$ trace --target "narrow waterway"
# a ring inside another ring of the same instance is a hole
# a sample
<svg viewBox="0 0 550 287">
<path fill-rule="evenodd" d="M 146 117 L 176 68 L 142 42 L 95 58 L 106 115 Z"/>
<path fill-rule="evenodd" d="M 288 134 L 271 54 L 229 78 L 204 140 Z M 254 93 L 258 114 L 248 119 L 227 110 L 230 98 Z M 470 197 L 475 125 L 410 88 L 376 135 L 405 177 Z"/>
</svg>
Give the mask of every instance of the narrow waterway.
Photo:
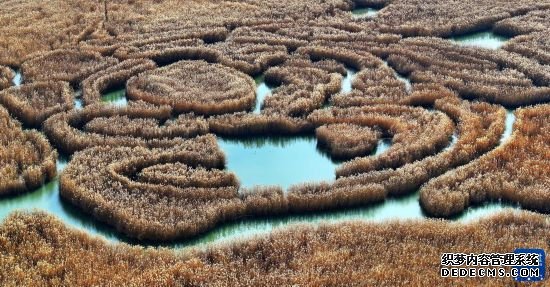
<svg viewBox="0 0 550 287">
<path fill-rule="evenodd" d="M 358 8 L 351 11 L 354 18 L 371 18 L 376 16 L 380 9 L 370 8 L 371 7 L 367 7 L 365 8 Z"/>
</svg>

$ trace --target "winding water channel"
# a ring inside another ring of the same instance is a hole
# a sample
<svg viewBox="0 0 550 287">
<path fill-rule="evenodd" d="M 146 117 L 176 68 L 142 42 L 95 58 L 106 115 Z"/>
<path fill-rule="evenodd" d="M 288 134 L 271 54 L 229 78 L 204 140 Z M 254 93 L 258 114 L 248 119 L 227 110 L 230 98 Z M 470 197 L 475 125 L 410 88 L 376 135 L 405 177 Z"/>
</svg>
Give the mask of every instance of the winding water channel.
<svg viewBox="0 0 550 287">
<path fill-rule="evenodd" d="M 331 160 L 329 156 L 317 147 L 317 142 L 314 135 L 294 137 L 261 137 L 240 139 L 220 138 L 219 143 L 227 158 L 227 169 L 236 173 L 243 187 L 251 187 L 257 185 L 279 185 L 286 189 L 291 185 L 303 182 L 334 180 L 334 171 L 338 163 Z M 243 218 L 237 221 L 222 225 L 193 240 L 183 241 L 162 245 L 171 248 L 180 248 L 235 239 L 269 232 L 275 228 L 296 223 L 338 222 L 352 220 L 364 220 L 381 221 L 393 219 L 412 219 L 425 218 L 419 204 L 419 195 L 417 191 L 409 196 L 388 199 L 382 203 L 366 206 L 325 212 L 277 217 L 257 218 Z M 112 228 L 95 220 L 62 200 L 59 194 L 59 186 L 57 178 L 33 192 L 0 199 L 0 222 L 13 211 L 39 209 L 55 215 L 71 227 L 80 229 L 94 235 L 99 235 L 112 242 L 126 242 L 134 244 L 144 244 L 139 242 L 135 242 L 119 234 Z M 455 220 L 466 221 L 496 212 L 512 205 L 498 202 L 495 202 L 469 208 Z M 257 80 L 257 104 L 252 112 L 259 113 L 262 101 L 272 90 L 260 76 Z M 126 105 L 125 89 L 107 92 L 101 100 L 120 106 Z M 500 37 L 471 37 L 456 38 L 463 43 L 471 44 L 481 40 L 480 46 L 496 47 L 492 42 Z M 513 109 L 507 112 L 505 130 L 501 139 L 502 144 L 511 136 L 514 119 Z M 349 70 L 343 80 L 341 93 L 351 91 L 351 81 L 356 71 Z M 391 139 L 381 139 L 373 155 L 381 154 L 391 146 Z M 60 173 L 67 163 L 68 158 L 60 158 L 57 167 Z M 448 148 L 453 146 L 457 139 L 455 133 Z M 19 73 L 14 82 L 18 85 L 22 82 Z M 410 84 L 406 78 L 400 77 L 406 83 Z"/>
</svg>

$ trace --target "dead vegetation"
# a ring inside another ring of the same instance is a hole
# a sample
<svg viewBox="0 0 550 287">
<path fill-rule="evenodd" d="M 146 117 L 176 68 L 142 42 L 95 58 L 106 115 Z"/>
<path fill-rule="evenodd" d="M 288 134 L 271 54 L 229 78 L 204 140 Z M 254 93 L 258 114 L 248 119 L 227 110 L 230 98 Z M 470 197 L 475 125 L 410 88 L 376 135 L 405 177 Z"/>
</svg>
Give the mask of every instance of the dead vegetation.
<svg viewBox="0 0 550 287">
<path fill-rule="evenodd" d="M 171 120 L 172 109 L 167 106 L 155 106 L 142 102 L 131 102 L 128 106 L 120 108 L 99 104 L 89 106 L 81 110 L 74 110 L 52 116 L 44 124 L 44 131 L 55 146 L 65 153 L 70 154 L 83 149 L 96 146 L 143 146 L 156 147 L 169 146 L 181 141 L 182 139 L 208 133 L 208 127 L 204 119 L 188 114 L 183 114 Z"/>
<path fill-rule="evenodd" d="M 514 126 L 514 132 L 509 141 L 488 153 L 464 166 L 446 173 L 429 181 L 421 190 L 421 203 L 425 210 L 432 215 L 446 217 L 460 213 L 468 206 L 492 200 L 502 200 L 517 203 L 526 208 L 542 212 L 549 212 L 550 193 L 550 157 L 548 153 L 550 138 L 550 108 L 547 104 L 518 109 L 516 113 L 517 120 Z"/>
<path fill-rule="evenodd" d="M 26 131 L 22 130 L 21 124 L 15 120 L 11 118 L 7 110 L 2 107 L 0 107 L 0 149 L 0 177 L 2 180 L 0 183 L 0 196 L 10 195 L 29 191 L 39 187 L 46 181 L 52 179 L 56 174 L 56 165 L 57 153 L 52 148 L 44 136 L 36 131 Z"/>
<path fill-rule="evenodd" d="M 489 29 L 498 21 L 531 11 L 550 8 L 550 3 L 546 1 L 528 0 L 519 3 L 502 0 L 497 1 L 485 0 L 458 0 L 436 1 L 408 0 L 392 1 L 377 14 L 376 21 L 380 26 L 380 31 L 396 33 L 406 36 L 433 36 L 446 37 L 464 34 Z"/>
<path fill-rule="evenodd" d="M 151 71 L 145 72 L 129 80 L 127 86 L 127 95 L 129 99 L 140 100 L 158 105 L 167 105 L 173 108 L 175 112 L 182 113 L 191 112 L 204 115 L 219 114 L 250 110 L 255 101 L 255 86 L 253 80 L 248 76 L 231 68 L 217 64 L 209 64 L 203 61 L 181 61 L 174 64 Z"/>
<path fill-rule="evenodd" d="M 35 82 L 7 89 L 0 92 L 0 103 L 27 126 L 36 128 L 40 128 L 43 122 L 49 117 L 54 114 L 69 110 L 73 108 L 73 90 L 67 82 L 59 82 L 50 81 L 46 82 Z"/>
<path fill-rule="evenodd" d="M 67 229 L 61 222 L 43 213 L 24 214 L 18 213 L 8 218 L 0 227 L 0 284 L 7 286 L 29 286 L 42 284 L 72 286 L 114 285 L 159 286 L 195 286 L 199 285 L 218 286 L 347 286 L 361 284 L 372 286 L 448 285 L 452 284 L 493 286 L 514 285 L 513 278 L 442 278 L 439 273 L 441 254 L 445 252 L 474 253 L 510 253 L 518 246 L 533 246 L 547 250 L 550 226 L 546 216 L 525 212 L 512 212 L 508 211 L 468 224 L 454 223 L 436 220 L 380 223 L 352 222 L 314 226 L 295 226 L 261 237 L 210 247 L 206 250 L 189 250 L 178 253 L 119 244 L 113 245 L 97 238 L 93 238 L 80 231 Z"/>
<path fill-rule="evenodd" d="M 446 40 L 435 38 L 410 38 L 399 41 L 400 43 L 392 47 L 388 61 L 400 74 L 408 75 L 411 81 L 417 83 L 428 83 L 439 84 L 458 92 L 461 97 L 468 99 L 480 99 L 510 107 L 514 107 L 544 102 L 550 100 L 550 71 L 549 67 L 527 58 L 500 50 L 494 51 L 479 48 L 467 47 L 461 47 Z"/>
<path fill-rule="evenodd" d="M 82 81 L 82 96 L 83 100 L 86 105 L 92 104 L 100 101 L 103 93 L 111 89 L 120 87 L 124 87 L 128 79 L 145 71 L 155 69 L 156 65 L 153 61 L 144 59 L 138 59 L 134 60 L 126 60 L 108 68 L 91 75 Z"/>
<path fill-rule="evenodd" d="M 15 75 L 15 74 L 12 69 L 8 68 L 10 67 L 0 66 L 0 90 L 10 87 L 12 85 L 12 81 Z"/>
</svg>

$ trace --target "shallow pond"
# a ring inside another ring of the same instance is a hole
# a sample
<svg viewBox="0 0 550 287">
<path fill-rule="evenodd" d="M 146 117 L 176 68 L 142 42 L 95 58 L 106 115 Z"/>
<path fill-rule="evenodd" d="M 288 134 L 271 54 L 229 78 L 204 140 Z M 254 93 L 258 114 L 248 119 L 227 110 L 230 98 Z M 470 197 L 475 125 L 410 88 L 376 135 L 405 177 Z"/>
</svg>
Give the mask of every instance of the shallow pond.
<svg viewBox="0 0 550 287">
<path fill-rule="evenodd" d="M 490 31 L 482 31 L 484 32 L 479 32 L 460 36 L 452 37 L 449 39 L 465 46 L 472 46 L 490 49 L 497 49 L 501 47 L 509 38 L 504 36 L 498 35 Z"/>
<path fill-rule="evenodd" d="M 362 18 L 375 17 L 379 11 L 381 9 L 369 8 L 358 8 L 351 11 L 354 18 Z"/>
</svg>

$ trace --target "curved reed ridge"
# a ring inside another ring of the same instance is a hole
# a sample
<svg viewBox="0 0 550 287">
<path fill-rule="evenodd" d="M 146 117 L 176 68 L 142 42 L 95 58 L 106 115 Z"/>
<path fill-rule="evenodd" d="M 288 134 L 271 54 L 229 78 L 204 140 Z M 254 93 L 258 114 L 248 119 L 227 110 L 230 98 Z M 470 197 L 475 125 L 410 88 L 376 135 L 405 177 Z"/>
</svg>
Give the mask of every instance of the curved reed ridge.
<svg viewBox="0 0 550 287">
<path fill-rule="evenodd" d="M 67 82 L 59 82 L 50 81 L 46 82 L 35 82 L 7 89 L 0 92 L 0 103 L 25 124 L 32 127 L 40 128 L 43 122 L 52 115 L 69 110 L 73 108 L 73 97 L 74 91 Z"/>
<path fill-rule="evenodd" d="M 169 105 L 178 113 L 192 112 L 206 115 L 219 114 L 242 111 L 251 109 L 255 101 L 255 85 L 252 78 L 234 69 L 217 64 L 210 64 L 204 61 L 181 61 L 171 65 L 143 73 L 130 79 L 127 84 L 127 95 L 129 99 L 140 100 L 159 105 Z"/>
<path fill-rule="evenodd" d="M 117 107 L 99 104 L 88 106 L 81 110 L 73 110 L 50 117 L 44 124 L 44 131 L 55 146 L 65 153 L 71 154 L 77 151 L 96 146 L 137 146 L 156 147 L 169 146 L 181 141 L 186 138 L 208 133 L 208 126 L 205 120 L 192 114 L 184 114 L 172 118 L 172 109 L 167 106 L 156 106 L 139 101 L 131 102 L 126 107 Z"/>
<path fill-rule="evenodd" d="M 492 151 L 460 168 L 450 171 L 439 177 L 432 179 L 421 190 L 421 204 L 428 213 L 435 216 L 447 217 L 460 213 L 469 206 L 492 200 L 503 200 L 518 203 L 524 207 L 542 212 L 550 212 L 550 157 L 548 153 L 550 140 L 550 105 L 545 104 L 521 109 L 516 111 L 517 120 L 514 126 L 514 133 L 508 142 Z"/>
<path fill-rule="evenodd" d="M 57 153 L 50 145 L 44 136 L 35 131 L 23 131 L 19 122 L 11 118 L 7 110 L 0 106 L 0 179 L 0 196 L 10 195 L 29 191 L 39 187 L 46 181 L 52 179 L 56 174 L 56 165 Z"/>
</svg>

